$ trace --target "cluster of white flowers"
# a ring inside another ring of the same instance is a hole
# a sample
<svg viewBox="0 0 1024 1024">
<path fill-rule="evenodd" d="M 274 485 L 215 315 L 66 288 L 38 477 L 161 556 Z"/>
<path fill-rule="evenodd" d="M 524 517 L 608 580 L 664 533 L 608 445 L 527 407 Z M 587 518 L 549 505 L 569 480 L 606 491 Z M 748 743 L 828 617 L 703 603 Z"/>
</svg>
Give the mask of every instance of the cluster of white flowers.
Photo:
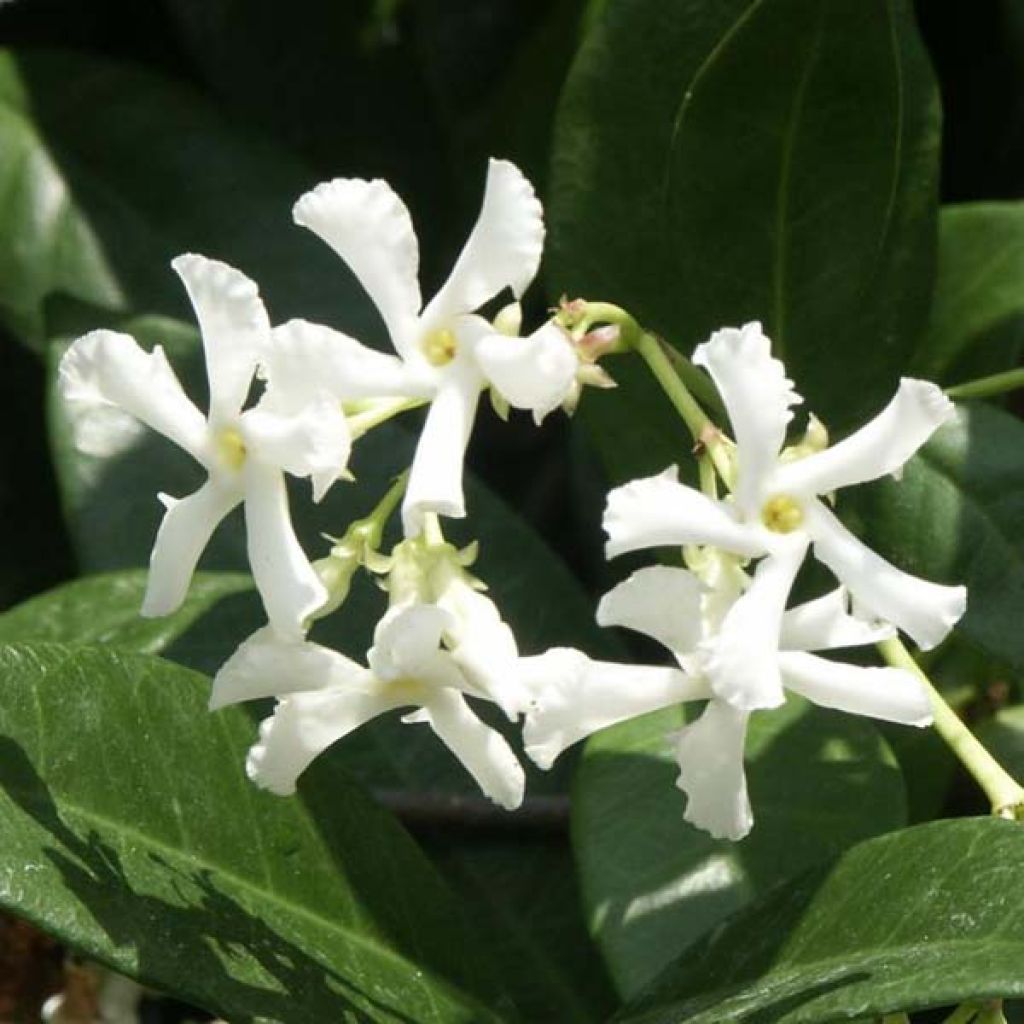
<svg viewBox="0 0 1024 1024">
<path fill-rule="evenodd" d="M 467 699 L 492 701 L 513 721 L 524 715 L 525 752 L 545 769 L 564 748 L 608 724 L 683 701 L 708 701 L 705 710 L 674 739 L 688 819 L 717 836 L 742 837 L 752 825 L 742 765 L 748 715 L 783 703 L 785 687 L 830 707 L 921 726 L 931 721 L 928 696 L 914 677 L 896 668 L 861 668 L 810 653 L 872 643 L 902 628 L 923 648 L 941 640 L 965 609 L 964 589 L 926 583 L 893 568 L 849 534 L 819 496 L 896 471 L 951 413 L 951 405 L 933 384 L 905 379 L 893 401 L 874 421 L 831 449 L 815 443 L 783 448 L 796 396 L 759 325 L 720 331 L 694 353 L 718 386 L 734 431 L 732 495 L 723 501 L 678 483 L 675 469 L 612 491 L 605 515 L 609 557 L 641 548 L 683 546 L 688 568 L 651 567 L 635 573 L 601 600 L 598 622 L 641 630 L 669 648 L 678 668 L 609 664 L 567 648 L 521 657 L 514 636 L 468 569 L 474 555 L 444 541 L 437 517 L 464 517 L 463 461 L 480 397 L 489 388 L 495 407 L 529 410 L 537 422 L 557 407 L 574 408 L 582 383 L 609 384 L 595 362 L 613 335 L 569 333 L 556 316 L 530 335 L 520 337 L 518 304 L 489 321 L 475 311 L 508 289 L 517 301 L 536 274 L 545 238 L 542 211 L 530 184 L 513 165 L 491 160 L 480 215 L 447 282 L 424 307 L 418 286 L 418 246 L 406 206 L 383 181 L 338 180 L 319 185 L 296 203 L 293 216 L 339 253 L 377 307 L 396 351 L 385 355 L 332 328 L 297 319 L 273 328 L 254 283 L 232 267 L 193 254 L 175 260 L 200 325 L 211 399 L 205 417 L 187 398 L 159 346 L 147 354 L 130 336 L 100 329 L 77 340 L 64 356 L 59 377 L 78 443 L 85 447 L 128 413 L 184 448 L 209 475 L 202 487 L 182 500 L 161 495 L 166 511 L 154 545 L 143 615 L 166 615 L 178 607 L 215 526 L 238 504 L 244 504 L 249 560 L 269 623 L 241 645 L 215 677 L 210 708 L 261 697 L 277 698 L 246 763 L 252 780 L 279 794 L 293 793 L 300 772 L 325 748 L 380 713 L 406 708 L 405 722 L 427 722 L 492 800 L 511 810 L 523 800 L 524 772 L 508 742 L 476 716 Z M 328 558 L 312 564 L 294 536 L 284 474 L 310 478 L 315 502 L 346 472 L 353 442 L 396 413 L 429 403 L 403 497 L 404 539 L 386 556 L 376 551 L 382 523 L 374 519 L 353 525 Z M 389 598 L 363 665 L 306 638 L 313 620 L 338 608 L 359 565 L 379 575 Z M 809 546 L 842 585 L 823 598 L 786 610 L 793 582 Z"/>
</svg>

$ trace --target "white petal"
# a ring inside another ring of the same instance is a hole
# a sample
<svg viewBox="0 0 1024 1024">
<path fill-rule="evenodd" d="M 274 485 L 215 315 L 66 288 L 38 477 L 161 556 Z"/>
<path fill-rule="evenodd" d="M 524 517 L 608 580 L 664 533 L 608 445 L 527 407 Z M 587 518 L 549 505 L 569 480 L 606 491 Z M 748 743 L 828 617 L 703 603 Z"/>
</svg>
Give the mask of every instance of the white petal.
<svg viewBox="0 0 1024 1024">
<path fill-rule="evenodd" d="M 473 358 L 489 382 L 512 407 L 532 411 L 536 424 L 562 404 L 574 386 L 579 360 L 566 333 L 554 323 L 549 322 L 527 337 L 510 337 L 489 328 L 472 342 Z"/>
<path fill-rule="evenodd" d="M 937 428 L 955 416 L 955 408 L 939 387 L 929 382 L 904 377 L 896 394 L 887 407 L 872 420 L 853 434 L 832 447 L 780 467 L 776 485 L 781 492 L 826 494 L 843 487 L 897 473 L 910 457 L 924 444 Z"/>
<path fill-rule="evenodd" d="M 296 638 L 304 637 L 304 624 L 309 615 L 327 600 L 327 592 L 298 542 L 291 522 L 284 478 L 277 468 L 249 459 L 244 468 L 247 545 L 250 566 L 271 625 L 285 636 Z"/>
<path fill-rule="evenodd" d="M 258 741 L 250 750 L 246 764 L 247 775 L 258 785 L 278 795 L 289 795 L 295 792 L 297 778 L 314 758 L 334 743 L 376 716 L 407 703 L 390 695 L 372 680 L 361 688 L 336 688 L 315 692 L 300 693 L 287 697 L 279 703 L 273 715 L 262 722 Z"/>
<path fill-rule="evenodd" d="M 437 600 L 437 605 L 451 613 L 451 623 L 444 633 L 453 658 L 469 682 L 479 694 L 496 702 L 512 721 L 528 704 L 528 695 L 518 680 L 518 648 L 512 631 L 502 618 L 494 602 L 459 575 L 449 579 Z"/>
<path fill-rule="evenodd" d="M 687 570 L 662 566 L 654 566 L 638 570 L 606 594 L 599 603 L 596 618 L 601 626 L 619 626 L 639 631 L 661 643 L 679 657 L 693 652 L 701 638 L 701 595 L 703 588 L 699 580 Z"/>
<path fill-rule="evenodd" d="M 407 537 L 415 536 L 422 530 L 424 513 L 431 512 L 460 519 L 466 515 L 463 491 L 463 464 L 466 447 L 472 430 L 482 382 L 475 372 L 460 371 L 447 376 L 443 385 L 432 402 L 416 448 L 402 509 L 403 525 Z"/>
<path fill-rule="evenodd" d="M 749 589 L 739 598 L 726 615 L 719 630 L 703 646 L 706 673 L 716 694 L 742 711 L 776 707 L 785 701 L 777 662 L 782 618 L 793 581 L 805 555 L 808 542 L 796 534 L 787 543 L 759 563 Z"/>
<path fill-rule="evenodd" d="M 471 710 L 462 695 L 452 689 L 437 692 L 412 720 L 427 722 L 473 777 L 487 797 L 507 810 L 513 810 L 521 804 L 524 792 L 525 778 L 523 770 L 511 748 L 501 735 L 483 723 Z"/>
<path fill-rule="evenodd" d="M 890 667 L 865 667 L 837 662 L 802 652 L 783 652 L 778 658 L 786 687 L 822 706 L 887 721 L 923 727 L 932 723 L 932 707 L 930 697 L 921 683 L 910 672 Z"/>
<path fill-rule="evenodd" d="M 293 217 L 296 223 L 313 231 L 338 253 L 372 299 L 387 327 L 396 350 L 403 355 L 411 351 L 416 341 L 417 321 L 421 300 L 417 278 L 419 259 L 417 239 L 406 206 L 387 184 L 382 180 L 336 179 L 317 186 L 298 200 L 293 209 Z"/>
<path fill-rule="evenodd" d="M 217 525 L 241 500 L 241 491 L 209 479 L 202 487 L 184 499 L 178 500 L 162 495 L 166 510 L 158 531 L 151 556 L 147 587 L 141 611 L 142 616 L 153 617 L 166 615 L 176 610 L 184 599 L 199 559 Z"/>
<path fill-rule="evenodd" d="M 694 351 L 693 362 L 706 368 L 712 377 L 725 404 L 736 441 L 737 473 L 735 492 L 736 504 L 744 515 L 755 515 L 767 495 L 767 488 L 785 438 L 787 426 L 794 416 L 790 407 L 802 401 L 785 374 L 785 366 L 771 356 L 771 344 L 758 322 L 751 322 L 739 329 L 729 328 L 717 331 Z"/>
<path fill-rule="evenodd" d="M 813 539 L 815 556 L 828 567 L 849 590 L 855 601 L 864 606 L 871 614 L 892 624 L 909 635 L 922 650 L 930 649 L 942 641 L 966 610 L 967 592 L 965 587 L 935 584 L 903 572 L 879 556 L 851 534 L 821 502 L 812 502 L 805 507 L 805 527 Z"/>
<path fill-rule="evenodd" d="M 242 643 L 218 671 L 214 679 L 209 705 L 210 710 L 243 701 L 335 687 L 348 688 L 364 685 L 369 671 L 338 652 L 311 642 L 279 636 L 272 627 L 268 626 L 257 631 Z"/>
<path fill-rule="evenodd" d="M 267 361 L 268 384 L 273 390 L 284 393 L 289 401 L 301 401 L 312 392 L 325 391 L 341 402 L 371 398 L 404 396 L 425 397 L 431 393 L 427 383 L 415 376 L 400 358 L 373 350 L 339 331 L 300 319 L 294 319 L 274 329 Z"/>
<path fill-rule="evenodd" d="M 779 648 L 788 651 L 816 651 L 873 644 L 893 636 L 896 631 L 887 623 L 863 619 L 850 613 L 849 595 L 845 587 L 839 587 L 822 597 L 790 609 L 783 615 Z"/>
<path fill-rule="evenodd" d="M 109 416 L 104 415 L 111 406 L 116 406 L 176 443 L 200 462 L 207 463 L 207 425 L 204 417 L 186 395 L 160 347 L 147 354 L 130 335 L 97 329 L 76 340 L 62 358 L 58 373 L 58 386 L 69 412 L 76 437 L 94 438 L 97 433 L 88 422 L 99 414 L 109 425 Z"/>
<path fill-rule="evenodd" d="M 238 423 L 248 457 L 278 468 L 298 477 L 311 477 L 314 501 L 319 502 L 333 483 L 346 471 L 352 443 L 348 423 L 337 401 L 325 393 L 312 397 L 293 414 L 275 409 L 275 392 L 268 392 L 258 406 L 244 413 Z"/>
<path fill-rule="evenodd" d="M 450 653 L 440 648 L 441 636 L 452 624 L 452 617 L 445 609 L 429 604 L 413 604 L 390 609 L 375 627 L 374 646 L 367 652 L 368 663 L 375 676 L 385 681 L 412 680 L 424 686 L 439 690 L 448 687 L 464 690 L 471 689 Z"/>
<path fill-rule="evenodd" d="M 751 831 L 753 817 L 748 795 L 744 769 L 744 747 L 748 714 L 734 708 L 726 702 L 712 699 L 699 719 L 678 732 L 675 752 L 680 771 L 676 784 L 688 797 L 684 819 L 718 839 L 741 840 Z"/>
<path fill-rule="evenodd" d="M 490 159 L 483 204 L 477 221 L 447 281 L 427 306 L 422 318 L 423 329 L 428 330 L 443 326 L 458 315 L 471 312 L 508 286 L 519 299 L 536 274 L 542 253 L 544 238 L 543 212 L 532 186 L 515 166 L 508 161 Z"/>
<path fill-rule="evenodd" d="M 696 544 L 716 546 L 740 555 L 755 557 L 766 553 L 759 532 L 736 522 L 725 506 L 678 482 L 678 468 L 673 465 L 658 475 L 632 481 L 609 492 L 603 523 L 608 539 L 605 550 L 608 558 L 642 548 Z"/>
<path fill-rule="evenodd" d="M 539 656 L 520 659 L 521 679 L 535 696 L 526 714 L 523 734 L 526 753 L 541 769 L 547 769 L 566 748 L 597 731 L 649 712 L 687 701 L 705 698 L 710 694 L 706 683 L 675 668 L 621 664 L 591 660 L 580 651 L 558 647 Z"/>
<path fill-rule="evenodd" d="M 265 352 L 270 336 L 270 323 L 256 284 L 242 273 L 229 265 L 194 254 L 185 254 L 173 260 L 172 265 L 186 287 L 201 330 L 210 392 L 210 420 L 218 423 L 235 417 L 245 401 L 257 363 Z"/>
</svg>

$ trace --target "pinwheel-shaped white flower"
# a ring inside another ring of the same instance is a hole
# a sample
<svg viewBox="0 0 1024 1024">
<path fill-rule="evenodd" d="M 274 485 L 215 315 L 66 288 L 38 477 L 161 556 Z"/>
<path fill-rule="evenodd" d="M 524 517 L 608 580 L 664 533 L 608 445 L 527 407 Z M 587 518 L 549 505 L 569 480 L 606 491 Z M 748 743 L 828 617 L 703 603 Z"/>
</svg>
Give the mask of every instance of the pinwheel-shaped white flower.
<svg viewBox="0 0 1024 1024">
<path fill-rule="evenodd" d="M 172 264 L 186 286 L 201 329 L 210 395 L 209 413 L 205 417 L 187 397 L 160 347 L 146 353 L 130 335 L 104 330 L 93 331 L 74 342 L 61 361 L 59 381 L 77 437 L 96 437 L 95 420 L 126 412 L 179 445 L 203 467 L 209 478 L 196 492 L 180 500 L 160 495 L 167 509 L 155 541 L 142 613 L 148 616 L 168 615 L 181 604 L 200 556 L 219 522 L 238 504 L 244 502 L 250 565 L 270 620 L 283 634 L 300 635 L 303 621 L 327 596 L 298 543 L 291 523 L 283 472 L 311 478 L 317 500 L 345 469 L 350 449 L 350 431 L 338 404 L 329 395 L 295 391 L 272 378 L 257 406 L 242 412 L 258 362 L 268 358 L 272 332 L 255 284 L 240 272 L 220 262 L 191 254 L 178 257 Z"/>
<path fill-rule="evenodd" d="M 684 818 L 718 838 L 742 839 L 753 824 L 742 761 L 748 713 L 715 696 L 707 671 L 706 642 L 739 602 L 748 578 L 724 556 L 710 555 L 711 570 L 717 578 L 710 587 L 688 570 L 665 567 L 643 568 L 607 594 L 599 605 L 598 622 L 641 631 L 667 647 L 678 661 L 679 669 L 624 665 L 594 661 L 577 651 L 558 649 L 521 661 L 523 678 L 536 694 L 523 731 L 528 755 L 544 769 L 568 746 L 603 727 L 685 701 L 711 698 L 700 719 L 682 729 L 674 741 L 680 773 L 677 784 L 689 797 Z M 893 668 L 864 668 L 809 653 L 872 643 L 892 634 L 892 628 L 862 621 L 849 614 L 843 588 L 790 610 L 782 616 L 779 650 L 771 656 L 784 686 L 820 705 L 888 721 L 923 726 L 931 722 L 930 698 L 912 674 Z"/>
<path fill-rule="evenodd" d="M 507 742 L 474 714 L 463 695 L 480 696 L 450 652 L 440 648 L 441 636 L 454 625 L 450 613 L 436 606 L 415 604 L 391 609 L 377 625 L 366 668 L 337 652 L 312 642 L 283 640 L 269 627 L 252 635 L 217 673 L 210 704 L 212 709 L 243 700 L 272 696 L 280 699 L 275 711 L 261 726 L 259 742 L 251 749 L 246 768 L 254 782 L 282 796 L 294 792 L 297 778 L 319 753 L 374 717 L 397 708 L 417 708 L 403 717 L 405 723 L 427 723 L 460 761 L 489 798 L 509 810 L 521 804 L 525 780 L 522 769 Z"/>
<path fill-rule="evenodd" d="M 518 299 L 535 276 L 542 253 L 544 230 L 541 207 L 530 184 L 510 162 L 491 159 L 481 213 L 447 281 L 424 308 L 418 282 L 418 244 L 406 206 L 385 182 L 341 178 L 320 185 L 299 199 L 293 211 L 296 222 L 318 234 L 345 260 L 379 310 L 399 359 L 379 355 L 363 362 L 367 380 L 358 382 L 348 361 L 353 343 L 343 335 L 306 324 L 286 325 L 286 329 L 318 336 L 321 348 L 328 353 L 331 333 L 339 340 L 340 368 L 350 393 L 357 387 L 365 397 L 405 394 L 432 400 L 415 456 L 402 513 L 408 536 L 419 533 L 425 511 L 458 517 L 465 515 L 461 468 L 481 390 L 490 385 L 512 406 L 532 410 L 538 420 L 559 405 L 572 390 L 579 361 L 565 333 L 551 322 L 526 338 L 507 337 L 473 311 L 508 287 Z"/>
<path fill-rule="evenodd" d="M 449 543 L 429 543 L 420 536 L 402 542 L 393 550 L 387 585 L 392 608 L 420 604 L 433 604 L 444 610 L 447 616 L 443 639 L 444 645 L 477 693 L 495 702 L 512 721 L 526 708 L 529 697 L 518 677 L 519 653 L 513 632 L 503 619 L 495 603 L 484 593 L 485 585 L 466 570 L 476 558 L 475 544 L 461 552 Z"/>
<path fill-rule="evenodd" d="M 724 401 L 736 441 L 734 494 L 729 502 L 718 502 L 678 482 L 675 468 L 655 477 L 634 481 L 610 492 L 604 521 L 608 556 L 659 545 L 710 545 L 751 559 L 764 556 L 745 595 L 737 601 L 708 645 L 707 673 L 715 692 L 741 710 L 778 706 L 784 699 L 777 652 L 780 623 L 792 583 L 809 545 L 867 614 L 896 625 L 925 650 L 942 641 L 966 607 L 966 588 L 937 585 L 900 571 L 864 545 L 843 526 L 821 498 L 840 488 L 897 473 L 906 461 L 955 410 L 938 386 L 905 377 L 890 404 L 868 424 L 831 448 L 791 460 L 782 449 L 793 405 L 800 401 L 757 322 L 738 329 L 722 329 L 694 352 L 694 362 L 708 369 Z"/>
</svg>

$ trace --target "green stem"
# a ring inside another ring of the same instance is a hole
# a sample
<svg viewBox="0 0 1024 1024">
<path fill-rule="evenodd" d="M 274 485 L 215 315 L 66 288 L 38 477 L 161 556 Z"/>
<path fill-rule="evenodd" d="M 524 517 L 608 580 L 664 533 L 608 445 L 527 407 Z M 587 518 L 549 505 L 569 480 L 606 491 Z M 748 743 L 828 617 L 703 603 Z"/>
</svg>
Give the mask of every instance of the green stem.
<svg viewBox="0 0 1024 1024">
<path fill-rule="evenodd" d="M 732 481 L 732 468 L 722 435 L 692 395 L 666 354 L 659 339 L 654 335 L 644 332 L 633 342 L 633 348 L 644 360 L 669 399 L 688 427 L 695 442 L 704 448 L 722 479 L 729 486 Z"/>
<path fill-rule="evenodd" d="M 979 1004 L 964 1003 L 955 1010 L 942 1024 L 967 1024 L 974 1019 L 980 1009 Z"/>
<path fill-rule="evenodd" d="M 1004 393 L 1024 386 L 1024 368 L 1018 368 L 963 383 L 946 389 L 946 393 L 950 398 L 959 399 L 983 398 Z"/>
<path fill-rule="evenodd" d="M 373 428 L 401 413 L 420 407 L 426 403 L 427 399 L 417 399 L 395 398 L 380 401 L 367 408 L 353 413 L 347 416 L 349 426 L 353 440 L 357 439 Z"/>
<path fill-rule="evenodd" d="M 878 648 L 889 665 L 912 672 L 928 690 L 932 701 L 935 728 L 986 794 L 996 815 L 1013 819 L 1024 816 L 1024 789 L 1002 767 L 991 754 L 976 738 L 946 702 L 944 698 L 907 650 L 898 636 L 878 643 Z"/>
<path fill-rule="evenodd" d="M 385 525 L 403 498 L 407 486 L 410 470 L 406 469 L 396 478 L 388 490 L 363 522 L 372 524 L 372 539 L 374 548 L 379 545 Z"/>
</svg>

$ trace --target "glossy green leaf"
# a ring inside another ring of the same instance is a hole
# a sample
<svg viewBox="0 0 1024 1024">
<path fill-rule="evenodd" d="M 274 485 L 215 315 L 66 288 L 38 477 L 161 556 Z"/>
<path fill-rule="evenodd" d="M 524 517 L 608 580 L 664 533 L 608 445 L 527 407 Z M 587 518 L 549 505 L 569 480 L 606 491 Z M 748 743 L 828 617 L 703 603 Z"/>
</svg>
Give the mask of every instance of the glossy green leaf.
<svg viewBox="0 0 1024 1024">
<path fill-rule="evenodd" d="M 1024 636 L 1019 627 L 1024 610 L 1024 538 L 1020 527 L 1024 517 L 1024 423 L 1002 411 L 979 402 L 959 407 L 956 420 L 939 430 L 905 468 L 901 481 L 879 481 L 840 495 L 839 508 L 855 531 L 864 535 L 871 546 L 903 569 L 937 582 L 966 584 L 968 590 L 968 608 L 958 627 L 963 635 L 999 661 L 1024 665 Z"/>
<path fill-rule="evenodd" d="M 907 817 L 901 770 L 876 730 L 862 719 L 818 709 L 796 698 L 779 710 L 753 716 L 747 746 L 747 777 L 756 822 L 751 835 L 739 843 L 715 840 L 683 821 L 685 798 L 674 785 L 678 772 L 667 737 L 685 722 L 681 709 L 648 715 L 600 733 L 589 742 L 574 786 L 573 835 L 590 923 L 622 996 L 632 998 L 666 966 L 713 928 L 759 896 L 861 840 L 903 826 Z"/>
<path fill-rule="evenodd" d="M 934 822 L 864 842 L 843 855 L 834 866 L 820 868 L 768 896 L 666 971 L 650 991 L 615 1019 L 625 1024 L 722 1024 L 746 1021 L 762 1024 L 820 1024 L 876 1016 L 894 1011 L 953 1005 L 963 1000 L 1024 995 L 1024 897 L 1017 882 L 1024 867 L 1024 830 L 1017 824 L 991 818 Z"/>
<path fill-rule="evenodd" d="M 0 758 L 0 902 L 95 959 L 233 1020 L 316 1022 L 335 1020 L 458 1022 L 497 1019 L 484 1005 L 499 998 L 474 942 L 445 889 L 409 838 L 341 772 L 321 761 L 302 782 L 298 798 L 282 799 L 257 791 L 245 778 L 243 763 L 253 730 L 244 711 L 206 712 L 207 680 L 159 659 L 104 649 L 18 644 L 0 649 L 5 698 L 0 709 L 3 754 Z"/>
<path fill-rule="evenodd" d="M 125 299 L 85 211 L 77 203 L 34 115 L 32 101 L 12 53 L 0 51 L 0 316 L 11 332 L 34 345 L 42 345 L 46 337 L 44 305 L 47 297 L 58 291 L 97 306 L 118 309 Z"/>
<path fill-rule="evenodd" d="M 58 308 L 44 318 L 42 300 L 52 293 L 65 293 L 94 305 L 181 315 L 189 309 L 182 286 L 167 264 L 179 252 L 196 251 L 234 263 L 258 282 L 276 323 L 293 316 L 329 321 L 344 316 L 350 330 L 368 333 L 378 322 L 360 290 L 327 247 L 291 223 L 291 204 L 318 179 L 302 162 L 226 120 L 191 90 L 143 69 L 84 54 L 42 51 L 3 52 L 0 67 L 0 110 L 6 97 L 13 97 L 0 121 L 0 175 L 8 166 L 12 191 L 4 189 L 5 229 L 0 235 L 0 301 L 10 291 L 18 303 L 12 329 L 36 343 L 67 326 L 69 311 Z M 25 186 L 26 167 L 19 170 L 16 146 L 1 134 L 11 120 L 22 136 L 45 140 L 46 156 L 32 156 L 39 167 Z"/>
<path fill-rule="evenodd" d="M 104 645 L 141 653 L 161 653 L 223 599 L 252 590 L 252 579 L 243 573 L 198 573 L 193 580 L 184 604 L 177 612 L 163 618 L 142 618 L 139 613 L 146 587 L 146 572 L 140 569 L 95 575 L 65 584 L 31 599 L 0 615 L 0 642 L 43 641 L 75 645 Z"/>
<path fill-rule="evenodd" d="M 961 204 L 941 209 L 937 273 L 930 328 L 915 356 L 915 374 L 953 384 L 1016 366 L 1024 346 L 1024 203 L 1011 202 Z"/>
<path fill-rule="evenodd" d="M 925 326 L 931 290 L 934 251 L 938 132 L 936 89 L 907 5 L 901 0 L 693 0 L 667 5 L 657 0 L 608 4 L 585 40 L 563 95 L 557 127 L 550 211 L 549 291 L 617 302 L 686 353 L 718 327 L 761 319 L 809 406 L 840 432 L 884 404 Z M 622 436 L 639 429 L 658 438 L 646 422 L 666 404 L 654 387 L 627 370 L 622 386 L 642 389 L 632 403 L 589 418 L 602 450 L 613 453 Z M 672 433 L 632 471 L 662 469 L 686 443 Z"/>
</svg>

